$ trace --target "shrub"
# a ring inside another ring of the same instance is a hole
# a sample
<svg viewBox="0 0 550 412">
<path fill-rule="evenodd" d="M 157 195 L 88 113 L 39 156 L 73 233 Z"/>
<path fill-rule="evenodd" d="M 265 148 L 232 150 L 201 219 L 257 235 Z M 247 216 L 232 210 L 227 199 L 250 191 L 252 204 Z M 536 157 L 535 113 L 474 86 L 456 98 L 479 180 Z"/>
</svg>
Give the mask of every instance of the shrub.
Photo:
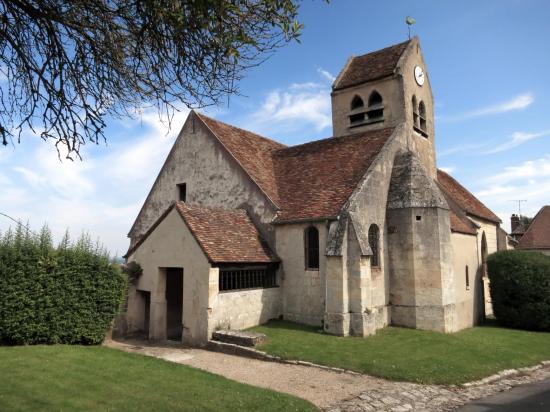
<svg viewBox="0 0 550 412">
<path fill-rule="evenodd" d="M 506 326 L 517 328 L 550 331 L 550 257 L 538 252 L 512 250 L 510 251 L 501 251 L 489 256 L 487 260 L 490 283 L 490 289 L 494 314 L 499 323 Z"/>
<path fill-rule="evenodd" d="M 89 236 L 84 235 L 75 243 L 70 243 L 67 234 L 57 247 L 53 247 L 51 233 L 45 226 L 39 234 L 34 234 L 20 226 L 14 232 L 10 230 L 0 238 L 0 341 L 19 344 L 53 343 L 84 344 L 96 344 L 102 341 L 120 307 L 126 288 L 127 282 L 118 265 L 112 262 L 103 248 L 91 242 Z"/>
</svg>

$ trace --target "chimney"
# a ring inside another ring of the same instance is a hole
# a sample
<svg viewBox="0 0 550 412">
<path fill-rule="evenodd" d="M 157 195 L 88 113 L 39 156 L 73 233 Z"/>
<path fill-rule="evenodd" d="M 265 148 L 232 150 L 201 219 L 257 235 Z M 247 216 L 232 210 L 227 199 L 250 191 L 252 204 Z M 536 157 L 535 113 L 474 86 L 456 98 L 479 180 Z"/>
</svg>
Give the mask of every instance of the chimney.
<svg viewBox="0 0 550 412">
<path fill-rule="evenodd" d="M 515 230 L 520 224 L 520 219 L 518 215 L 514 214 L 512 214 L 511 217 L 511 232 L 513 233 Z"/>
</svg>

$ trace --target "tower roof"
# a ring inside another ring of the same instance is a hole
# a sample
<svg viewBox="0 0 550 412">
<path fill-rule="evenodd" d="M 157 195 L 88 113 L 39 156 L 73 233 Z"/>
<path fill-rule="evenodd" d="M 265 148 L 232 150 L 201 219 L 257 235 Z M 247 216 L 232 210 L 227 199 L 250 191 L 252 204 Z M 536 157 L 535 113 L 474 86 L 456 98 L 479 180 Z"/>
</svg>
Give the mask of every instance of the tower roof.
<svg viewBox="0 0 550 412">
<path fill-rule="evenodd" d="M 333 84 L 333 90 L 338 90 L 386 77 L 393 74 L 401 56 L 411 41 L 411 40 L 360 56 L 352 56 Z"/>
</svg>

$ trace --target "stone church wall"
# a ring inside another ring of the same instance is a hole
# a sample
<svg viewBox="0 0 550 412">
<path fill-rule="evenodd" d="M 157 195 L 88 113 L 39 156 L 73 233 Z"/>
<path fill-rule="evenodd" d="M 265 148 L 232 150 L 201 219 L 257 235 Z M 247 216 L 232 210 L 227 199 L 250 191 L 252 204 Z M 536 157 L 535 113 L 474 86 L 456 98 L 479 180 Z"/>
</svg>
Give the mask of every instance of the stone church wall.
<svg viewBox="0 0 550 412">
<path fill-rule="evenodd" d="M 282 314 L 281 288 L 252 289 L 252 290 L 233 291 L 217 293 L 218 282 L 213 282 L 216 284 L 211 290 L 212 311 L 209 321 L 209 337 L 216 329 L 244 329 L 264 323 L 272 319 L 278 318 Z"/>
<path fill-rule="evenodd" d="M 296 322 L 313 325 L 321 326 L 325 310 L 325 284 L 326 262 L 325 254 L 327 233 L 327 227 L 325 222 L 315 222 L 313 223 L 304 223 L 276 225 L 276 251 L 281 260 L 281 270 L 284 318 Z M 320 253 L 319 270 L 306 270 L 304 234 L 306 229 L 313 225 L 318 229 Z"/>
<path fill-rule="evenodd" d="M 477 241 L 476 236 L 467 235 L 458 233 L 453 233 L 451 237 L 454 253 L 454 283 L 456 302 L 456 317 L 457 329 L 462 329 L 474 326 L 479 323 L 482 312 L 483 304 L 483 283 L 481 269 L 477 255 Z M 466 283 L 466 265 L 468 267 L 469 287 Z"/>
</svg>

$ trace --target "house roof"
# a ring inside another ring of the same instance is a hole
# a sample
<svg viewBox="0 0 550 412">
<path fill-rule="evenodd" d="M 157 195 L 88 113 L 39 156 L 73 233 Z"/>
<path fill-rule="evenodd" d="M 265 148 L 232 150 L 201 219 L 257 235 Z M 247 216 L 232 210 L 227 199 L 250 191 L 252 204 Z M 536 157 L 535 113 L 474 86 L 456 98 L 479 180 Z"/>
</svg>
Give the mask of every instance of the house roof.
<svg viewBox="0 0 550 412">
<path fill-rule="evenodd" d="M 336 216 L 392 133 L 395 128 L 387 128 L 340 137 L 334 137 L 297 146 L 289 147 L 245 130 L 228 125 L 200 114 L 200 118 L 258 186 L 274 203 L 279 209 L 276 221 L 328 218 Z"/>
<path fill-rule="evenodd" d="M 392 75 L 401 56 L 411 40 L 398 44 L 379 50 L 360 56 L 352 57 L 338 77 L 333 85 L 334 90 L 346 88 Z"/>
<path fill-rule="evenodd" d="M 448 174 L 441 170 L 437 170 L 437 176 L 438 182 L 447 195 L 467 214 L 495 223 L 500 223 L 501 221 L 497 216 L 469 191 L 461 185 L 453 178 Z"/>
<path fill-rule="evenodd" d="M 373 161 L 393 132 L 395 128 L 386 128 L 342 137 L 335 137 L 279 150 L 274 153 L 275 172 L 281 205 L 276 221 L 294 220 L 329 217 L 336 217 L 344 204 L 351 195 Z"/>
<path fill-rule="evenodd" d="M 195 238 L 208 259 L 212 263 L 265 263 L 278 262 L 279 260 L 262 238 L 258 230 L 252 222 L 244 209 L 229 209 L 209 208 L 190 206 L 183 202 L 176 202 L 170 206 L 135 246 L 128 251 L 127 256 L 133 253 L 145 240 L 168 214 L 172 209 L 176 209 Z"/>
<path fill-rule="evenodd" d="M 550 206 L 544 206 L 536 215 L 526 231 L 519 241 L 518 245 L 518 249 L 550 249 Z"/>
</svg>

